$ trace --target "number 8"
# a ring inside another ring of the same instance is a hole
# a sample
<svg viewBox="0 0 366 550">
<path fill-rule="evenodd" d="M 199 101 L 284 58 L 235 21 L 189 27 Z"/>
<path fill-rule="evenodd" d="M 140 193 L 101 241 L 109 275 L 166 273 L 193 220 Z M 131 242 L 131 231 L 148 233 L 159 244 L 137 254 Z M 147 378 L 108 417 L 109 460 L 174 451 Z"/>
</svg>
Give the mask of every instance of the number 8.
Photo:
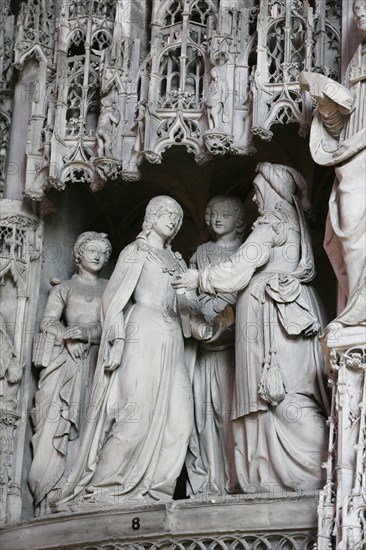
<svg viewBox="0 0 366 550">
<path fill-rule="evenodd" d="M 139 530 L 140 528 L 140 521 L 139 517 L 135 517 L 137 518 L 133 518 L 132 523 L 132 529 L 135 530 Z"/>
</svg>

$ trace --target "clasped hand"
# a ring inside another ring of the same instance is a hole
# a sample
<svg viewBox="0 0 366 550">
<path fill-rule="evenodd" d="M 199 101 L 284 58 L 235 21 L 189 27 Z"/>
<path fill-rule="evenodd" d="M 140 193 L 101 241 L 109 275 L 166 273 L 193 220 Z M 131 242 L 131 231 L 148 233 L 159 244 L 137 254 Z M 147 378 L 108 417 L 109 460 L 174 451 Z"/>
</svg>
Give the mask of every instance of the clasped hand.
<svg viewBox="0 0 366 550">
<path fill-rule="evenodd" d="M 180 289 L 193 290 L 199 287 L 199 274 L 198 270 L 188 269 L 187 271 L 178 275 L 174 277 L 171 284 L 174 289 Z"/>
<path fill-rule="evenodd" d="M 209 343 L 208 344 L 216 342 L 221 336 L 225 331 L 226 329 L 225 325 L 220 321 L 218 317 L 216 317 L 213 321 L 213 325 L 211 328 L 211 337 L 205 340 L 205 343 Z"/>
<path fill-rule="evenodd" d="M 82 330 L 79 326 L 75 325 L 66 328 L 63 335 L 63 339 L 65 342 L 66 347 L 72 359 L 76 362 L 80 359 L 85 358 L 87 354 L 89 348 L 88 344 L 82 341 L 83 337 Z"/>
</svg>

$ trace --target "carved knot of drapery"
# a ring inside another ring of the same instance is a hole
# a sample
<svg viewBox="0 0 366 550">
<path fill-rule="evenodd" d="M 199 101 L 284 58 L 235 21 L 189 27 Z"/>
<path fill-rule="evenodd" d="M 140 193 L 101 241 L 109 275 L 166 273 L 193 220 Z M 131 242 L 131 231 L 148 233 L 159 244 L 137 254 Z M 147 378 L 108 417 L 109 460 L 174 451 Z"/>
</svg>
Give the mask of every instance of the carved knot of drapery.
<svg viewBox="0 0 366 550">
<path fill-rule="evenodd" d="M 262 298 L 264 319 L 265 324 L 268 328 L 264 336 L 264 359 L 261 379 L 259 384 L 258 393 L 263 400 L 275 406 L 284 400 L 287 392 L 282 370 L 277 356 L 276 339 L 276 331 L 280 325 L 289 336 L 297 336 L 301 334 L 312 336 L 319 331 L 319 323 L 302 294 L 301 282 L 295 277 L 289 274 L 273 274 L 266 281 Z"/>
</svg>

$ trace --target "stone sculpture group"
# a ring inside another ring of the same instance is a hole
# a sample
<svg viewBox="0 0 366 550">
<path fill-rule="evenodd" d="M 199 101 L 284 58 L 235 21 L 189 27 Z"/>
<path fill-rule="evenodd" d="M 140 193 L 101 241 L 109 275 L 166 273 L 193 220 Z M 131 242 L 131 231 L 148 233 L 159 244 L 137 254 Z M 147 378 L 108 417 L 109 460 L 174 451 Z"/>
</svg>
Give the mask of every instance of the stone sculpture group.
<svg viewBox="0 0 366 550">
<path fill-rule="evenodd" d="M 231 196 L 214 197 L 208 204 L 205 218 L 213 240 L 198 247 L 187 268 L 180 254 L 172 252 L 171 243 L 183 221 L 183 210 L 177 202 L 166 195 L 153 198 L 147 206 L 141 234 L 122 251 L 109 282 L 97 277 L 111 254 L 111 246 L 105 234 L 86 232 L 79 236 L 74 251 L 78 272 L 67 282 L 54 281 L 34 349 L 34 364 L 42 368 L 32 416 L 34 424 L 33 461 L 28 479 L 38 514 L 98 505 L 116 506 L 129 502 L 154 502 L 172 499 L 184 462 L 187 469 L 187 492 L 191 497 L 207 494 L 310 492 L 323 486 L 322 464 L 327 454 L 327 396 L 323 381 L 323 359 L 318 337 L 324 324 L 319 301 L 310 284 L 316 272 L 305 214 L 310 208 L 305 179 L 294 169 L 283 165 L 260 162 L 254 182 L 254 200 L 258 208 L 258 219 L 243 243 L 245 217 L 241 201 Z M 335 166 L 337 178 L 330 202 L 328 244 L 338 242 L 340 253 L 337 274 L 348 302 L 336 320 L 342 325 L 364 325 L 365 277 L 365 192 L 364 181 L 365 151 L 365 43 L 361 44 L 350 64 L 344 86 L 331 87 L 331 80 L 311 73 L 302 73 L 301 84 L 319 102 L 313 125 L 310 146 L 315 162 Z M 212 83 L 206 102 L 211 131 L 225 119 L 225 83 L 219 67 L 211 71 Z M 105 103 L 98 126 L 98 155 L 113 155 L 113 130 L 119 119 L 112 103 Z M 364 38 L 366 30 L 365 0 L 354 0 L 355 19 Z M 58 418 L 50 420 L 50 410 L 57 404 Z"/>
<path fill-rule="evenodd" d="M 29 479 L 38 513 L 96 506 L 114 506 L 129 502 L 151 502 L 172 499 L 178 478 L 185 462 L 190 497 L 216 494 L 306 492 L 320 488 L 326 448 L 326 400 L 318 335 L 322 322 L 319 303 L 309 283 L 314 278 L 314 263 L 304 212 L 309 206 L 305 182 L 298 172 L 286 166 L 259 163 L 254 184 L 254 198 L 260 214 L 248 238 L 243 242 L 245 216 L 240 199 L 228 196 L 214 197 L 208 204 L 205 218 L 214 240 L 200 246 L 191 259 L 189 271 L 179 253 L 172 253 L 171 242 L 181 227 L 183 212 L 177 201 L 167 196 L 157 196 L 148 203 L 141 233 L 121 254 L 109 282 L 97 278 L 110 253 L 110 244 L 104 234 L 88 232 L 79 236 L 74 251 L 79 272 L 66 282 L 56 281 L 49 297 L 34 354 L 36 365 L 43 367 L 33 413 L 34 427 L 34 456 Z M 57 422 L 45 413 L 59 403 Z M 300 188 L 302 200 L 295 196 Z"/>
</svg>

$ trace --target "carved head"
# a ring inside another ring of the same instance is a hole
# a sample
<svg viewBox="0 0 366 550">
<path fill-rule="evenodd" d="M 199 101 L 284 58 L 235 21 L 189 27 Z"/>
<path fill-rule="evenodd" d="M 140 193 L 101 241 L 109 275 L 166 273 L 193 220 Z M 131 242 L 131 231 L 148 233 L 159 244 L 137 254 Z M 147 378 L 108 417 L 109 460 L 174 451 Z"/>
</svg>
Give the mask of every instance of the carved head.
<svg viewBox="0 0 366 550">
<path fill-rule="evenodd" d="M 73 252 L 78 271 L 83 262 L 94 264 L 97 272 L 101 270 L 108 260 L 112 251 L 112 246 L 105 233 L 99 233 L 92 231 L 88 231 L 81 234 L 74 245 Z"/>
<path fill-rule="evenodd" d="M 116 102 L 113 98 L 106 96 L 107 97 L 103 97 L 101 101 L 102 108 L 106 109 L 107 108 L 114 107 L 116 106 Z"/>
<path fill-rule="evenodd" d="M 353 11 L 356 24 L 359 30 L 365 38 L 366 36 L 366 0 L 354 0 L 353 5 Z"/>
<path fill-rule="evenodd" d="M 177 201 L 168 196 L 158 196 L 151 199 L 146 208 L 141 235 L 147 237 L 150 233 L 157 219 L 161 216 L 168 214 L 178 216 L 178 222 L 175 226 L 172 236 L 167 239 L 166 246 L 168 246 L 177 234 L 181 226 L 183 218 L 183 210 Z"/>
<path fill-rule="evenodd" d="M 214 81 L 218 80 L 219 76 L 218 70 L 214 67 L 211 70 L 211 77 L 213 81 Z"/>
<path fill-rule="evenodd" d="M 294 204 L 294 198 L 299 189 L 301 192 L 301 202 L 304 212 L 311 212 L 311 204 L 308 197 L 307 183 L 301 174 L 296 170 L 288 166 L 266 162 L 260 162 L 256 168 L 257 175 L 254 181 L 254 185 L 256 190 L 256 196 L 255 200 L 260 211 L 268 208 L 269 195 L 266 189 L 272 190 L 281 198 L 290 204 Z"/>
<path fill-rule="evenodd" d="M 217 196 L 212 198 L 207 205 L 205 213 L 205 221 L 210 231 L 214 236 L 222 233 L 222 231 L 229 230 L 229 226 L 233 223 L 236 230 L 238 239 L 243 240 L 245 229 L 244 210 L 243 203 L 239 198 L 231 196 Z M 218 216 L 220 216 L 221 220 L 217 220 Z"/>
</svg>

